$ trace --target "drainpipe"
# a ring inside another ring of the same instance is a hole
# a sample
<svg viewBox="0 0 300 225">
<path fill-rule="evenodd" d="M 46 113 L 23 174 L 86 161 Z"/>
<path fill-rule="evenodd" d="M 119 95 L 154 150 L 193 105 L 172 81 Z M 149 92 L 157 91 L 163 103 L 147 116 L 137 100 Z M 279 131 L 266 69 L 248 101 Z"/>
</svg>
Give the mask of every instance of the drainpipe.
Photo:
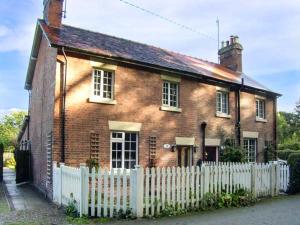
<svg viewBox="0 0 300 225">
<path fill-rule="evenodd" d="M 240 106 L 240 93 L 244 86 L 244 78 L 242 78 L 242 83 L 238 90 L 236 92 L 236 110 L 237 108 L 236 113 L 237 111 L 236 116 L 236 136 L 238 143 L 237 143 L 240 148 L 241 144 L 241 123 Z"/>
<path fill-rule="evenodd" d="M 274 119 L 274 144 L 273 143 L 275 154 L 275 158 L 277 161 L 277 156 L 278 158 L 277 153 L 277 98 L 279 97 L 275 96 L 274 99 L 273 115 Z"/>
<path fill-rule="evenodd" d="M 62 102 L 63 100 L 62 109 L 62 118 L 61 135 L 61 139 L 62 143 L 61 150 L 61 162 L 65 163 L 65 117 L 66 95 L 66 91 L 67 73 L 67 68 L 68 62 L 67 57 L 65 53 L 64 47 L 62 47 L 62 52 L 65 60 L 64 65 L 64 70 L 63 85 L 63 89 Z"/>
<path fill-rule="evenodd" d="M 204 161 L 205 157 L 205 131 L 207 124 L 206 122 L 202 122 L 201 124 L 202 136 L 202 161 Z"/>
<path fill-rule="evenodd" d="M 27 140 L 29 140 L 30 136 L 29 130 L 30 118 L 30 114 L 31 100 L 31 92 L 32 91 L 28 90 L 28 97 L 29 95 L 28 104 L 28 109 L 27 116 L 28 114 L 27 129 Z"/>
</svg>

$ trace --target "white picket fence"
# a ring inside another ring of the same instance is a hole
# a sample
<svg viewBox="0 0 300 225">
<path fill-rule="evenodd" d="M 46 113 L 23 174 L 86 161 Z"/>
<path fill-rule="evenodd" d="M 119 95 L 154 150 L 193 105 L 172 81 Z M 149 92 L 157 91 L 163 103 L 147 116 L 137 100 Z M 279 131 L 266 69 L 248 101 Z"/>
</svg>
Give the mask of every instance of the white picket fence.
<svg viewBox="0 0 300 225">
<path fill-rule="evenodd" d="M 280 190 L 285 191 L 289 182 L 288 166 L 284 166 L 272 164 L 214 163 L 208 163 L 198 167 L 177 168 L 173 167 L 144 169 L 138 166 L 136 169 L 127 170 L 119 169 L 111 171 L 100 168 L 96 171 L 94 167 L 90 173 L 88 168 L 84 166 L 77 168 L 69 167 L 62 165 L 59 167 L 54 163 L 53 170 L 53 200 L 59 204 L 66 205 L 71 201 L 75 200 L 80 215 L 87 215 L 101 217 L 113 217 L 114 213 L 130 209 L 137 217 L 148 216 L 152 216 L 161 212 L 165 207 L 170 206 L 182 208 L 199 207 L 203 198 L 206 193 L 220 194 L 222 192 L 232 193 L 238 189 L 242 188 L 252 192 L 255 197 L 273 196 L 278 194 Z"/>
</svg>

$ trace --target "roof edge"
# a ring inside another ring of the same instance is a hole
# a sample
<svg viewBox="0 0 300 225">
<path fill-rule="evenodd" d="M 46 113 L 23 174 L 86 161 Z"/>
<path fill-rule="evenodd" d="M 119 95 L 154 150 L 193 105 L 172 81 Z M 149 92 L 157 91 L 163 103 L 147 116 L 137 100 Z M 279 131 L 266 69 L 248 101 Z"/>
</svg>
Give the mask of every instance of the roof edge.
<svg viewBox="0 0 300 225">
<path fill-rule="evenodd" d="M 28 125 L 29 120 L 29 116 L 28 115 L 26 116 L 25 117 L 23 121 L 22 126 L 19 133 L 17 138 L 17 142 L 19 142 L 21 139 Z"/>
<path fill-rule="evenodd" d="M 266 93 L 280 97 L 282 95 L 280 94 L 275 92 L 257 88 L 250 86 L 245 85 L 241 83 L 237 83 L 224 80 L 206 76 L 202 74 L 198 73 L 193 73 L 185 71 L 174 69 L 167 67 L 159 66 L 154 64 L 150 64 L 124 58 L 105 55 L 103 55 L 80 49 L 62 45 L 54 44 L 51 46 L 54 47 L 58 48 L 62 47 L 66 48 L 65 50 L 82 54 L 105 59 L 107 60 L 111 60 L 124 63 L 128 63 L 134 65 L 145 67 L 163 72 L 176 73 L 176 74 L 188 76 L 188 77 L 200 80 L 205 80 L 202 78 L 207 78 L 207 80 L 214 81 L 220 83 L 229 84 L 237 86 L 243 88 L 249 89 L 253 91 L 257 91 L 261 93 Z"/>
<path fill-rule="evenodd" d="M 50 46 L 51 44 L 48 38 L 43 30 L 39 20 L 38 18 L 35 31 L 34 36 L 32 47 L 29 60 L 26 77 L 24 89 L 29 90 L 31 90 L 32 86 L 32 81 L 34 74 L 37 60 L 39 51 L 40 45 L 42 39 L 42 35 L 44 34 L 49 43 Z"/>
</svg>

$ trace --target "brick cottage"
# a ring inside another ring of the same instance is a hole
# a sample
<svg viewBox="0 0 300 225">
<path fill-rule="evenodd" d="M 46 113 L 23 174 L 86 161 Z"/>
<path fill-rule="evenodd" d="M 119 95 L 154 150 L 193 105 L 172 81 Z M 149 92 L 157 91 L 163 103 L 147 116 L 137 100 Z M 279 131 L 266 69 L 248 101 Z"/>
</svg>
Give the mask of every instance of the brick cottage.
<svg viewBox="0 0 300 225">
<path fill-rule="evenodd" d="M 220 64 L 214 63 L 144 44 L 62 24 L 62 14 L 63 0 L 44 0 L 44 18 L 38 20 L 26 79 L 25 87 L 30 93 L 29 113 L 19 137 L 21 146 L 31 148 L 32 183 L 51 198 L 51 167 L 53 161 L 63 162 L 69 165 L 77 166 L 89 159 L 95 159 L 101 167 L 114 168 L 132 168 L 137 164 L 144 166 L 189 166 L 197 164 L 201 160 L 218 161 L 225 142 L 229 139 L 244 148 L 248 162 L 264 162 L 264 151 L 266 144 L 271 143 L 276 146 L 276 100 L 279 95 L 245 75 L 242 70 L 242 46 L 236 36 L 231 36 L 229 41 L 224 43 L 218 53 L 220 57 Z"/>
</svg>

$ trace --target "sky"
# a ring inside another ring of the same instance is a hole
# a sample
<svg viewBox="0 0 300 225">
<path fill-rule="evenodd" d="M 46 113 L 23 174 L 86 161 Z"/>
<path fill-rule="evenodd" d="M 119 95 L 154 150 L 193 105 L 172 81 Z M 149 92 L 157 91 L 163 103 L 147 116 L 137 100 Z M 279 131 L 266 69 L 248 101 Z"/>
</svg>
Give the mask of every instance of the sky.
<svg viewBox="0 0 300 225">
<path fill-rule="evenodd" d="M 67 0 L 67 16 L 62 23 L 145 43 L 211 61 L 217 62 L 217 33 L 216 18 L 220 19 L 220 40 L 227 40 L 231 34 L 238 35 L 244 48 L 243 55 L 243 72 L 273 90 L 284 95 L 278 99 L 278 111 L 293 111 L 296 103 L 300 97 L 300 59 L 299 55 L 300 47 L 300 0 L 276 0 L 268 1 L 254 0 L 250 1 L 238 0 L 163 0 L 126 0 L 198 31 L 194 32 L 187 30 L 130 6 L 119 0 Z M 42 18 L 43 0 L 10 0 L 0 5 L 0 114 L 19 109 L 27 110 L 28 100 L 28 93 L 24 89 L 25 79 L 37 18 Z"/>
</svg>

